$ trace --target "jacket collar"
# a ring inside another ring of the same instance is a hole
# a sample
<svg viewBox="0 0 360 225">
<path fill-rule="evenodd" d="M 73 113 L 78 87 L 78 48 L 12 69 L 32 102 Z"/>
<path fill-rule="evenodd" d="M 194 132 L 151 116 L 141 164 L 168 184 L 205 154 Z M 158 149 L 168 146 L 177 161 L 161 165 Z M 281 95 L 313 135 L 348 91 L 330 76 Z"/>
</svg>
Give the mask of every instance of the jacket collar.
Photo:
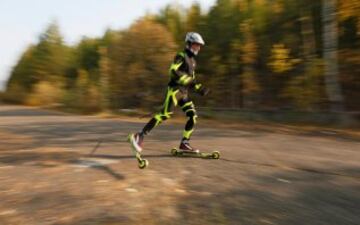
<svg viewBox="0 0 360 225">
<path fill-rule="evenodd" d="M 184 51 L 187 55 L 187 56 L 191 58 L 195 57 L 195 55 L 189 48 L 185 48 Z"/>
</svg>

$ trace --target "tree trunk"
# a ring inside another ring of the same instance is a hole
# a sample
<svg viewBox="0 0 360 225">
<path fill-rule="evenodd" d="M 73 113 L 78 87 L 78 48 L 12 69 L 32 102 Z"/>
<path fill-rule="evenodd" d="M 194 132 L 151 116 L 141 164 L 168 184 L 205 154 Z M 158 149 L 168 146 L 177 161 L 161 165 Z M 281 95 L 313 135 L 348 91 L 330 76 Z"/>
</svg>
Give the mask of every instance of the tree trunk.
<svg viewBox="0 0 360 225">
<path fill-rule="evenodd" d="M 339 81 L 338 56 L 337 58 L 338 40 L 338 34 L 336 14 L 336 10 L 337 0 L 323 0 L 322 2 L 323 6 L 322 11 L 323 35 L 323 54 L 325 65 L 325 82 L 326 90 L 330 104 L 331 111 L 344 111 L 343 98 Z"/>
<path fill-rule="evenodd" d="M 309 3 L 309 2 L 305 1 L 301 2 L 299 6 L 300 10 L 301 33 L 302 39 L 302 51 L 303 57 L 305 60 L 307 64 L 316 58 L 315 50 L 316 48 L 315 40 L 315 36 L 313 24 L 313 19 L 311 15 L 311 8 L 308 7 Z"/>
<path fill-rule="evenodd" d="M 108 51 L 106 47 L 102 47 L 99 49 L 100 57 L 99 68 L 100 70 L 100 89 L 102 98 L 101 101 L 101 107 L 103 111 L 106 111 L 110 109 L 110 64 L 108 55 Z"/>
</svg>

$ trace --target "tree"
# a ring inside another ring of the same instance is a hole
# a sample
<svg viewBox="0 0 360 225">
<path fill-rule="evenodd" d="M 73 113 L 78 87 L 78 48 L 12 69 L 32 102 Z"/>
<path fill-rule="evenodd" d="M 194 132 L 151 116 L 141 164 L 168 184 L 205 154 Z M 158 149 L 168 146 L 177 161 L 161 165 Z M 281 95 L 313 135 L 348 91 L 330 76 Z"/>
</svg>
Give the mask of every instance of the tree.
<svg viewBox="0 0 360 225">
<path fill-rule="evenodd" d="M 48 27 L 45 32 L 40 35 L 39 42 L 36 46 L 34 52 L 34 60 L 32 66 L 33 70 L 33 74 L 30 74 L 34 77 L 35 83 L 45 80 L 55 82 L 62 80 L 66 69 L 68 57 L 69 49 L 64 45 L 62 36 L 61 36 L 58 25 L 56 21 L 53 21 Z"/>
<path fill-rule="evenodd" d="M 291 70 L 296 62 L 298 61 L 291 58 L 290 53 L 290 49 L 286 48 L 283 44 L 274 44 L 271 51 L 271 56 L 269 60 L 268 66 L 272 69 L 274 73 L 281 74 L 282 74 Z"/>
<path fill-rule="evenodd" d="M 76 53 L 77 67 L 88 71 L 94 77 L 90 77 L 94 80 L 97 78 L 95 74 L 96 74 L 99 67 L 99 61 L 100 57 L 99 48 L 100 44 L 100 40 L 96 38 L 90 38 L 84 37 L 77 46 L 76 49 Z"/>
<path fill-rule="evenodd" d="M 31 102 L 35 102 L 35 98 L 41 95 L 41 90 L 48 90 L 50 86 L 46 83 L 36 86 L 40 82 L 50 82 L 58 83 L 60 87 L 64 79 L 65 69 L 66 71 L 69 49 L 63 43 L 59 28 L 56 22 L 52 22 L 48 27 L 40 36 L 39 41 L 36 45 L 32 45 L 24 52 L 16 66 L 12 70 L 8 84 L 7 92 L 10 96 L 14 91 L 18 92 L 21 91 L 21 93 L 17 93 L 17 102 L 24 103 L 27 98 L 34 90 L 35 94 L 31 97 Z M 38 100 L 39 103 L 44 102 L 48 103 L 48 101 Z M 59 93 L 55 89 L 54 92 Z"/>
<path fill-rule="evenodd" d="M 242 47 L 242 53 L 243 73 L 241 77 L 242 79 L 242 84 L 243 106 L 246 108 L 251 108 L 256 105 L 256 101 L 258 97 L 258 94 L 261 90 L 260 86 L 256 78 L 256 73 L 254 67 L 257 55 L 257 45 L 251 29 L 251 22 L 252 21 L 248 20 L 241 25 L 241 30 L 244 35 L 244 43 Z"/>
<path fill-rule="evenodd" d="M 302 74 L 292 75 L 290 79 L 287 83 L 282 93 L 283 96 L 290 98 L 297 109 L 306 110 L 320 109 L 319 104 L 322 96 L 323 88 L 321 84 L 323 69 L 323 60 L 317 58 L 316 51 L 316 39 L 314 26 L 312 12 L 312 6 L 310 1 L 303 1 L 299 3 L 300 16 L 299 21 L 300 21 L 302 46 L 301 53 L 302 60 L 295 60 L 294 64 L 301 63 Z"/>
<path fill-rule="evenodd" d="M 164 95 L 163 91 L 169 78 L 168 73 L 169 66 L 174 56 L 176 46 L 171 34 L 164 26 L 156 22 L 150 17 L 145 17 L 132 25 L 128 31 L 124 32 L 121 39 L 116 42 L 110 52 L 111 61 L 115 63 L 112 69 L 111 81 L 115 95 L 112 99 L 121 107 L 152 107 L 159 104 Z"/>
<path fill-rule="evenodd" d="M 322 12 L 323 34 L 323 55 L 325 66 L 325 83 L 326 89 L 330 104 L 330 109 L 333 111 L 344 111 L 343 101 L 343 97 L 341 91 L 341 87 L 339 81 L 338 56 L 337 58 L 338 44 L 338 33 L 336 15 L 336 8 L 337 0 L 322 0 L 323 7 Z"/>
<path fill-rule="evenodd" d="M 322 97 L 322 90 L 323 90 L 321 81 L 323 77 L 323 61 L 320 59 L 314 59 L 306 63 L 305 67 L 304 74 L 298 75 L 293 77 L 287 82 L 285 87 L 282 92 L 282 96 L 291 99 L 294 106 L 296 106 L 296 109 L 306 110 L 310 110 L 319 109 L 318 105 Z"/>
<path fill-rule="evenodd" d="M 39 106 L 43 105 L 48 106 L 54 106 L 60 103 L 62 99 L 63 95 L 63 89 L 59 83 L 52 83 L 48 81 L 41 81 L 36 84 L 35 84 L 32 92 L 27 98 L 26 102 L 28 105 Z"/>
<path fill-rule="evenodd" d="M 156 16 L 155 20 L 166 27 L 169 32 L 173 35 L 173 38 L 178 45 L 182 44 L 184 39 L 183 36 L 185 32 L 184 29 L 184 18 L 182 14 L 181 13 L 181 8 L 178 4 L 177 6 L 173 5 L 167 5 L 164 9 L 163 8 L 157 16 Z"/>
<path fill-rule="evenodd" d="M 33 61 L 33 57 L 35 46 L 30 45 L 26 50 L 21 56 L 19 61 L 14 67 L 11 72 L 10 77 L 7 83 L 5 99 L 9 101 L 18 103 L 22 103 L 26 100 L 26 96 L 31 92 L 32 85 L 35 81 L 34 80 L 32 68 Z"/>
<path fill-rule="evenodd" d="M 199 4 L 195 3 L 188 8 L 177 5 L 168 5 L 155 15 L 148 15 L 140 19 L 125 30 L 108 30 L 100 37 L 84 38 L 75 46 L 65 46 L 56 21 L 49 24 L 40 36 L 38 41 L 26 49 L 12 70 L 7 86 L 6 98 L 22 103 L 31 96 L 40 100 L 41 90 L 47 90 L 49 85 L 55 83 L 66 90 L 64 101 L 69 107 L 87 110 L 112 109 L 135 107 L 148 109 L 160 103 L 168 80 L 168 68 L 178 47 L 183 48 L 185 32 L 198 31 L 205 39 L 206 44 L 197 58 L 197 79 L 212 90 L 212 95 L 207 98 L 199 98 L 198 105 L 222 107 L 286 107 L 293 106 L 297 109 L 325 109 L 319 103 L 327 101 L 329 110 L 336 111 L 347 109 L 356 111 L 360 109 L 356 100 L 360 97 L 359 87 L 360 41 L 360 4 L 358 0 L 326 0 L 321 1 L 299 0 L 217 0 L 208 12 L 202 12 Z M 87 81 L 80 85 L 85 76 Z"/>
<path fill-rule="evenodd" d="M 108 50 L 106 47 L 102 47 L 99 49 L 100 59 L 99 65 L 100 83 L 100 89 L 99 87 L 101 94 L 101 108 L 104 110 L 108 110 L 110 107 L 110 60 L 108 54 Z"/>
<path fill-rule="evenodd" d="M 185 26 L 185 31 L 188 32 L 193 31 L 197 31 L 200 24 L 202 22 L 201 9 L 200 5 L 198 3 L 194 3 L 187 12 Z"/>
</svg>

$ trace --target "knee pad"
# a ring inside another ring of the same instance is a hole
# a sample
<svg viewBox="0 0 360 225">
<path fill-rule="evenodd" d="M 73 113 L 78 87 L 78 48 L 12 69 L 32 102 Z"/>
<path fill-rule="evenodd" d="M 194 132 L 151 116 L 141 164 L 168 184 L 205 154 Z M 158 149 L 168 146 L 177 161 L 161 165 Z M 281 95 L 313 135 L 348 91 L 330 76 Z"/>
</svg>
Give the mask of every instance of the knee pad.
<svg viewBox="0 0 360 225">
<path fill-rule="evenodd" d="M 190 110 L 186 112 L 186 116 L 191 118 L 192 117 L 197 117 L 196 112 L 193 108 L 192 110 Z"/>
<path fill-rule="evenodd" d="M 156 126 L 157 125 L 163 121 L 164 121 L 170 118 L 171 117 L 171 113 L 163 114 L 164 113 L 160 113 L 156 114 L 154 118 L 155 118 L 157 122 Z"/>
<path fill-rule="evenodd" d="M 189 121 L 190 120 L 194 123 L 192 124 L 196 124 L 196 121 L 197 115 L 195 110 L 190 110 L 192 111 L 188 111 L 186 114 L 187 117 L 189 117 Z"/>
</svg>

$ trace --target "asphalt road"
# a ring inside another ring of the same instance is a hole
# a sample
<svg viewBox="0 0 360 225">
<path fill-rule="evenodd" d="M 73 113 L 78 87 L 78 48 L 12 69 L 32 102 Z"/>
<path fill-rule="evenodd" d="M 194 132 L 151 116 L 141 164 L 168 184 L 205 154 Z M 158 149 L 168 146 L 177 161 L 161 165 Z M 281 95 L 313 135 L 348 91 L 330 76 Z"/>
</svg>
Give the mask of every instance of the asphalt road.
<svg viewBox="0 0 360 225">
<path fill-rule="evenodd" d="M 106 119 L 94 116 L 78 116 L 19 106 L 3 106 L 0 111 L 0 225 L 100 225 L 131 224 L 202 225 L 210 224 L 239 225 L 266 225 L 270 224 L 289 225 L 360 225 L 360 139 L 344 136 L 328 130 L 324 132 L 301 132 L 263 126 L 246 127 L 220 126 L 200 120 L 191 143 L 202 150 L 221 150 L 221 160 L 172 157 L 169 152 L 172 147 L 177 146 L 182 133 L 183 124 L 167 122 L 158 127 L 146 138 L 144 155 L 151 163 L 145 170 L 139 170 L 126 140 L 127 133 L 139 130 L 147 120 L 126 118 Z"/>
</svg>

